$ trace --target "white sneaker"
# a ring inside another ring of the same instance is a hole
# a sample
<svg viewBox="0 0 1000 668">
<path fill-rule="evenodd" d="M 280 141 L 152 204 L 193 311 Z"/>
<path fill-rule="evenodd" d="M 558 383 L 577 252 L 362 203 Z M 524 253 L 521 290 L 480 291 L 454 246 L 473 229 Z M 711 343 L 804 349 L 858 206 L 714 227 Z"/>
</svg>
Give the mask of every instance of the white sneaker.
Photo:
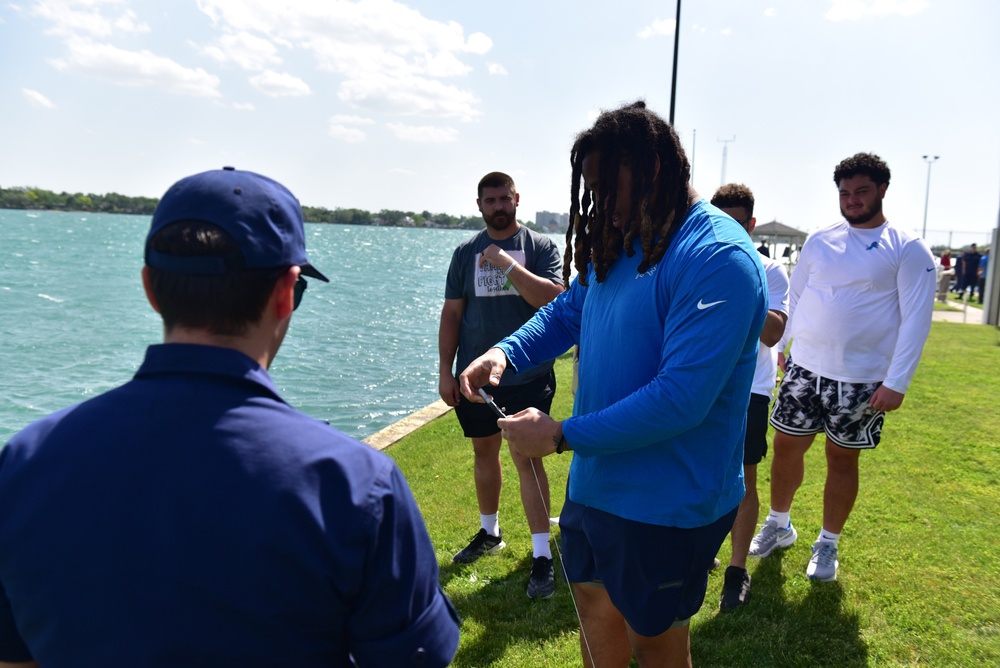
<svg viewBox="0 0 1000 668">
<path fill-rule="evenodd" d="M 838 546 L 832 542 L 818 541 L 812 545 L 812 555 L 807 568 L 806 574 L 809 579 L 827 582 L 836 581 L 839 564 L 837 559 L 838 553 Z"/>
<path fill-rule="evenodd" d="M 797 532 L 791 524 L 785 529 L 779 529 L 773 520 L 768 520 L 753 539 L 748 552 L 748 556 L 763 558 L 769 555 L 774 549 L 791 546 L 797 539 Z"/>
</svg>

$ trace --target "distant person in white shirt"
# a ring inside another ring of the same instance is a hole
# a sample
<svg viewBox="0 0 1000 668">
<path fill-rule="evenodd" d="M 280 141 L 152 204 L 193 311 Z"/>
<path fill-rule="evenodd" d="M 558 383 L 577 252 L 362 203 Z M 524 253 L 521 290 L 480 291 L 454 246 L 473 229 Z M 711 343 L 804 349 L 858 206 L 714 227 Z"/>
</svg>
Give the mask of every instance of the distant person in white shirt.
<svg viewBox="0 0 1000 668">
<path fill-rule="evenodd" d="M 746 567 L 748 552 L 759 514 L 759 500 L 757 490 L 757 466 L 767 453 L 768 409 L 773 397 L 776 380 L 778 351 L 776 345 L 784 334 L 788 315 L 789 281 L 784 265 L 767 255 L 767 248 L 765 244 L 757 249 L 765 270 L 768 292 L 768 313 L 760 336 L 757 360 L 748 409 L 743 458 L 743 470 L 746 493 L 738 508 L 738 512 L 731 531 L 731 558 L 725 572 L 720 604 L 720 611 L 731 610 L 749 603 L 751 578 Z M 730 216 L 751 235 L 757 220 L 753 215 L 755 200 L 750 188 L 742 184 L 727 184 L 717 189 L 710 202 Z"/>
<path fill-rule="evenodd" d="M 859 483 L 858 462 L 860 450 L 878 446 L 885 413 L 900 407 L 917 366 L 930 328 L 936 277 L 933 256 L 923 240 L 888 223 L 881 206 L 891 177 L 887 164 L 874 154 L 860 153 L 841 162 L 834 171 L 844 220 L 809 235 L 790 279 L 789 325 L 785 335 L 793 342 L 770 422 L 776 428 L 771 474 L 771 511 L 751 545 L 750 556 L 764 557 L 795 542 L 798 535 L 789 518 L 793 498 L 804 477 L 804 456 L 817 434 L 825 431 L 827 468 L 822 527 L 806 572 L 810 579 L 829 581 L 837 579 L 839 537 L 855 503 Z"/>
</svg>

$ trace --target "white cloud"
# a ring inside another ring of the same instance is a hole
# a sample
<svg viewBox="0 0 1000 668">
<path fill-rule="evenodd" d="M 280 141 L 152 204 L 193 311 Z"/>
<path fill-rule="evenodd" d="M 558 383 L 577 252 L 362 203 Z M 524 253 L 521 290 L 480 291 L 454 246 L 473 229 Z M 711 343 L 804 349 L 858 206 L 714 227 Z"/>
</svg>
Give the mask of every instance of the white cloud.
<svg viewBox="0 0 1000 668">
<path fill-rule="evenodd" d="M 364 141 L 367 136 L 365 132 L 357 128 L 348 127 L 344 125 L 331 123 L 328 128 L 328 133 L 332 138 L 349 143 L 358 143 Z"/>
<path fill-rule="evenodd" d="M 62 37 L 86 36 L 106 38 L 116 33 L 144 33 L 150 30 L 148 24 L 139 22 L 134 12 L 128 8 L 126 0 L 38 0 L 31 7 L 30 14 L 49 21 L 52 25 L 45 33 Z"/>
<path fill-rule="evenodd" d="M 54 103 L 45 96 L 37 91 L 25 88 L 21 88 L 21 91 L 24 96 L 33 106 L 50 109 L 55 108 Z"/>
<path fill-rule="evenodd" d="M 69 52 L 67 58 L 50 61 L 59 70 L 79 70 L 119 85 L 155 87 L 170 93 L 204 97 L 219 97 L 219 78 L 199 68 L 187 68 L 170 59 L 145 51 L 129 51 L 107 44 L 97 43 L 85 38 L 74 37 L 67 40 L 66 45 Z"/>
<path fill-rule="evenodd" d="M 492 49 L 493 43 L 491 39 L 483 33 L 479 32 L 470 35 L 467 41 L 464 51 L 478 55 L 484 55 Z"/>
<path fill-rule="evenodd" d="M 463 27 L 455 21 L 443 22 L 426 18 L 420 12 L 394 0 L 325 0 L 277 3 L 272 0 L 197 0 L 197 5 L 217 27 L 230 34 L 253 34 L 281 49 L 305 51 L 314 58 L 316 66 L 340 79 L 339 98 L 359 109 L 394 114 L 415 114 L 471 120 L 480 116 L 479 101 L 474 94 L 444 80 L 467 76 L 473 68 L 464 58 L 483 55 L 492 49 L 493 41 L 483 33 L 465 34 Z"/>
<path fill-rule="evenodd" d="M 870 17 L 881 17 L 893 15 L 906 16 L 914 15 L 928 8 L 929 4 L 926 0 L 831 0 L 831 7 L 823 17 L 829 21 L 858 20 Z"/>
<path fill-rule="evenodd" d="M 668 35 L 673 35 L 676 25 L 676 19 L 670 19 L 664 20 L 656 18 L 651 25 L 647 26 L 637 33 L 638 37 L 645 39 L 655 36 Z"/>
<path fill-rule="evenodd" d="M 232 106 L 235 109 L 239 111 L 255 111 L 256 107 L 253 103 L 233 103 Z"/>
<path fill-rule="evenodd" d="M 202 51 L 208 56 L 221 63 L 232 63 L 246 70 L 259 71 L 268 67 L 282 62 L 276 46 L 271 41 L 246 32 L 224 34 L 219 38 L 218 44 L 205 47 Z"/>
<path fill-rule="evenodd" d="M 487 67 L 489 75 L 495 75 L 504 76 L 508 75 L 508 71 L 499 63 L 488 63 Z"/>
<path fill-rule="evenodd" d="M 375 75 L 362 79 L 351 79 L 343 83 L 338 93 L 340 99 L 355 106 L 371 111 L 399 115 L 420 115 L 467 120 L 473 120 L 482 114 L 478 107 L 479 99 L 470 93 L 435 80 L 418 77 L 399 78 Z"/>
<path fill-rule="evenodd" d="M 446 143 L 458 141 L 458 131 L 453 128 L 442 128 L 430 126 L 416 126 L 399 123 L 390 123 L 386 125 L 398 139 L 406 141 L 425 143 Z"/>
<path fill-rule="evenodd" d="M 338 114 L 333 116 L 329 119 L 328 134 L 335 139 L 351 143 L 357 143 L 366 139 L 367 135 L 364 131 L 352 126 L 361 125 L 371 125 L 375 123 L 373 119 L 359 116 Z"/>
<path fill-rule="evenodd" d="M 311 89 L 302 79 L 286 73 L 280 73 L 270 70 L 266 70 L 262 73 L 250 78 L 251 84 L 262 93 L 272 97 L 295 96 L 302 96 L 311 95 Z"/>
<path fill-rule="evenodd" d="M 777 9 L 773 7 L 768 7 L 770 8 L 765 9 L 764 14 L 765 17 L 771 18 L 776 16 L 778 12 L 777 13 Z"/>
<path fill-rule="evenodd" d="M 335 124 L 354 125 L 371 125 L 375 123 L 374 119 L 359 116 L 349 115 L 335 115 L 330 118 L 330 122 Z"/>
<path fill-rule="evenodd" d="M 728 36 L 732 34 L 733 30 L 732 28 L 726 28 L 720 31 L 720 33 L 724 36 Z"/>
</svg>

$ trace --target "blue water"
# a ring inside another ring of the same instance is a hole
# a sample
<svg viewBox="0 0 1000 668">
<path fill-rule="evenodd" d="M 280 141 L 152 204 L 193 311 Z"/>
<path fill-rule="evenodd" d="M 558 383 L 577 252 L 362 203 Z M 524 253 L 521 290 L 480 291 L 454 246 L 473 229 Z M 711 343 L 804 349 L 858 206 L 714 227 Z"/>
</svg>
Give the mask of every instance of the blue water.
<svg viewBox="0 0 1000 668">
<path fill-rule="evenodd" d="M 437 332 L 447 268 L 454 247 L 473 233 L 469 231 L 307 224 L 307 246 L 311 262 L 332 279 L 329 285 L 312 279 L 270 373 L 288 403 L 326 422 L 357 438 L 363 438 L 437 399 Z M 147 345 L 161 341 L 161 321 L 147 304 L 141 285 L 142 249 L 149 218 L 141 216 L 0 210 L 0 445 L 30 422 L 62 407 L 81 401 L 128 381 L 141 361 Z"/>
</svg>

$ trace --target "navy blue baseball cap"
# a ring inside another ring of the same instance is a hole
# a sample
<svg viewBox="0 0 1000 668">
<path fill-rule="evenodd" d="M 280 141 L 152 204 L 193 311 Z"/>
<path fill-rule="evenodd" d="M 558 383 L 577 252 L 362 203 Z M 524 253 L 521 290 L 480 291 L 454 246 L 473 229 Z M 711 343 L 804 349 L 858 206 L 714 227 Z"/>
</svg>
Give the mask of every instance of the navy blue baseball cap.
<svg viewBox="0 0 1000 668">
<path fill-rule="evenodd" d="M 175 222 L 189 220 L 211 223 L 225 230 L 238 243 L 242 256 L 242 267 L 246 269 L 263 269 L 299 266 L 303 275 L 329 282 L 328 278 L 309 264 L 306 254 L 303 215 L 299 202 L 285 186 L 265 176 L 227 166 L 222 169 L 200 173 L 182 179 L 169 188 L 160 201 L 153 215 L 151 227 L 146 241 L 145 262 L 148 266 L 173 272 L 205 275 L 224 274 L 232 268 L 232 263 L 225 257 L 170 255 L 150 249 L 151 238 L 164 227 Z"/>
</svg>

